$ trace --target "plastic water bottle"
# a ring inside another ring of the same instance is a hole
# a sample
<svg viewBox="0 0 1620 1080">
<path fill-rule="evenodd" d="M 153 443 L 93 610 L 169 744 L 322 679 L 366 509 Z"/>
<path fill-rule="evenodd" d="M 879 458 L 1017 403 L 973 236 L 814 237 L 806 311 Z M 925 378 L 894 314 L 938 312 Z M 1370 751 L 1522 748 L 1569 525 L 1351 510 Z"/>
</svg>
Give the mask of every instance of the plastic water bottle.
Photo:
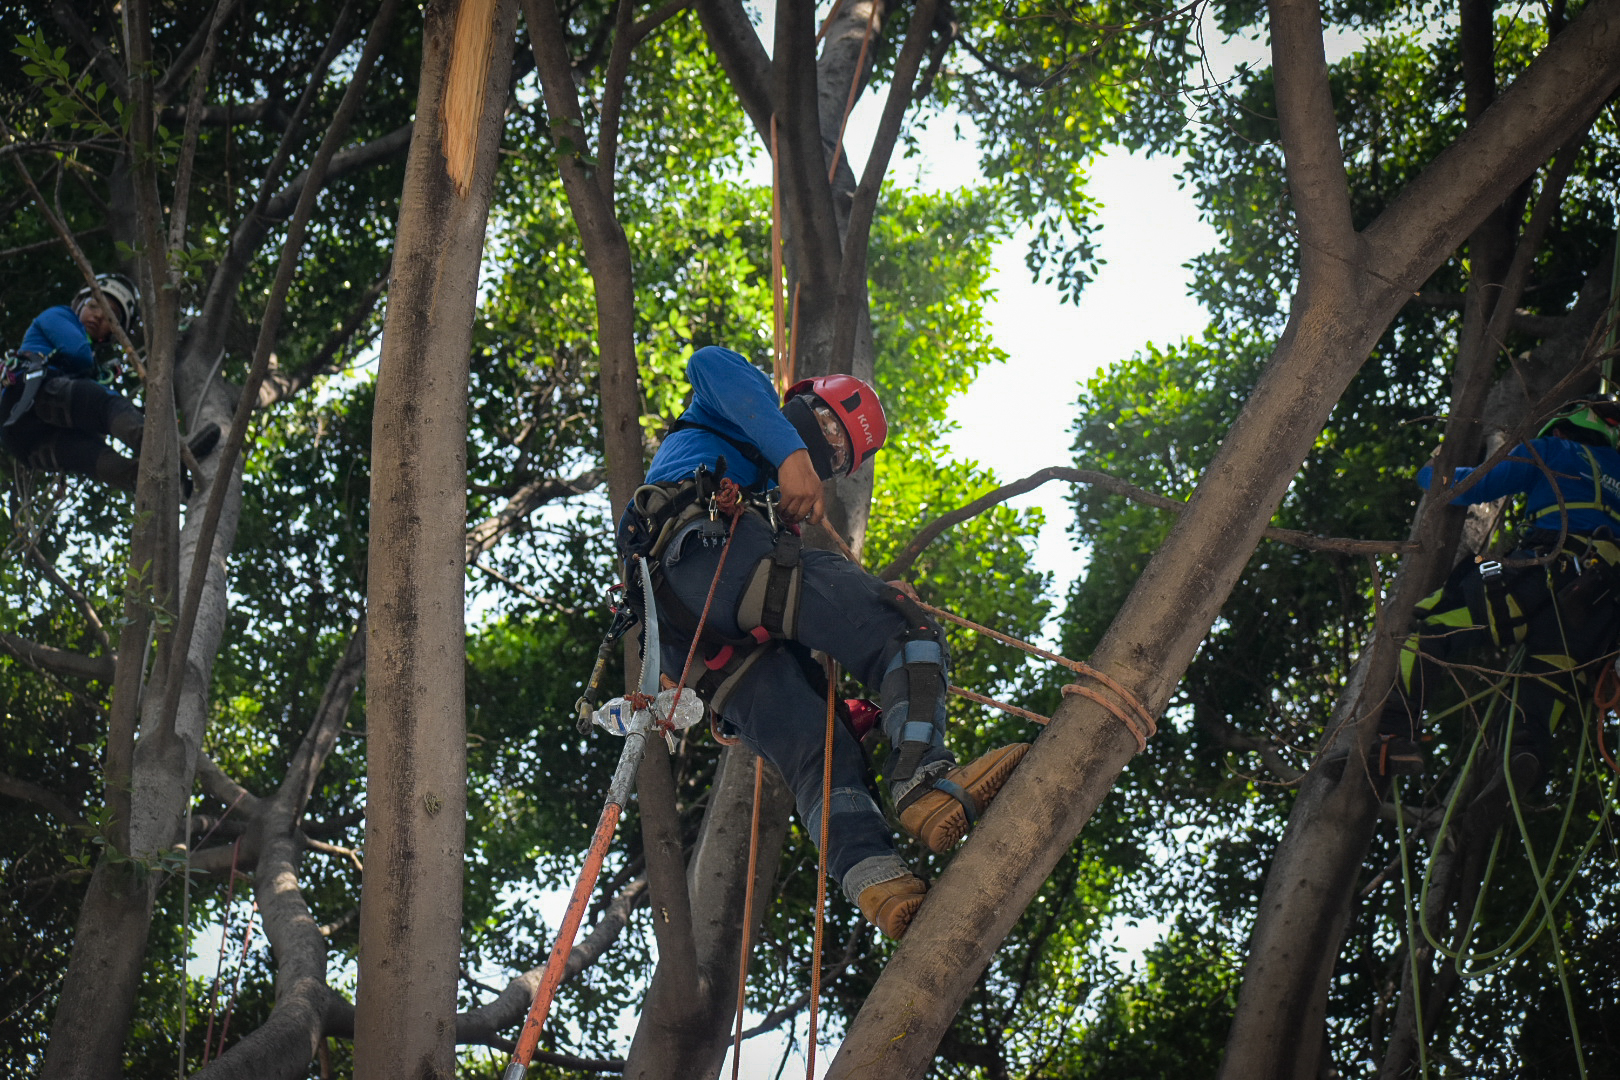
<svg viewBox="0 0 1620 1080">
<path fill-rule="evenodd" d="M 633 708 L 624 697 L 617 697 L 598 708 L 592 715 L 593 724 L 614 735 L 623 736 L 627 734 L 633 718 Z"/>
<path fill-rule="evenodd" d="M 675 730 L 684 730 L 701 722 L 704 714 L 704 704 L 693 689 L 687 688 L 680 693 L 680 699 L 672 716 L 670 710 L 675 701 L 676 690 L 672 688 L 661 691 L 654 702 L 654 718 L 660 722 L 668 721 L 669 726 Z"/>
<path fill-rule="evenodd" d="M 701 722 L 704 714 L 703 703 L 692 689 L 688 688 L 681 693 L 674 715 L 669 715 L 677 691 L 672 688 L 661 691 L 655 699 L 653 709 L 654 720 L 660 722 L 668 719 L 673 730 L 683 730 Z M 595 724 L 611 734 L 622 736 L 627 734 L 634 719 L 634 708 L 625 697 L 617 697 L 603 705 L 591 715 Z"/>
</svg>

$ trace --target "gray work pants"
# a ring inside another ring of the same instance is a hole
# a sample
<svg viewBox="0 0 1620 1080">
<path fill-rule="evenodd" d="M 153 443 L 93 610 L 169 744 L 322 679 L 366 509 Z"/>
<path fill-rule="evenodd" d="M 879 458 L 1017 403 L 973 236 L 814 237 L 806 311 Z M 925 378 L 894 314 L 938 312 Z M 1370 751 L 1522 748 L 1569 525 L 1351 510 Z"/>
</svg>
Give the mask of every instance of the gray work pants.
<svg viewBox="0 0 1620 1080">
<path fill-rule="evenodd" d="M 902 716 L 909 689 L 906 669 L 893 667 L 908 620 L 884 598 L 889 587 L 838 554 L 805 548 L 796 641 L 775 643 L 751 668 L 726 703 L 724 718 L 748 746 L 778 768 L 792 791 L 805 829 L 819 842 L 826 729 L 826 699 L 811 682 L 795 649 L 814 649 L 829 654 L 872 693 L 880 694 L 886 715 Z M 841 882 L 848 871 L 867 858 L 895 854 L 891 831 L 864 783 L 864 758 L 852 734 L 840 724 L 835 732 L 827 862 L 831 879 Z M 720 559 L 728 521 L 693 523 L 672 539 L 661 560 L 667 582 L 694 617 L 702 611 Z M 705 626 L 724 637 L 742 636 L 735 615 L 741 594 L 759 562 L 773 550 L 770 528 L 752 512 L 739 521 Z M 666 620 L 662 634 L 664 670 L 678 679 L 692 640 L 670 628 Z M 919 775 L 929 764 L 953 760 L 943 746 L 946 671 L 940 667 L 935 743 L 923 754 Z M 694 667 L 710 651 L 700 645 Z"/>
</svg>

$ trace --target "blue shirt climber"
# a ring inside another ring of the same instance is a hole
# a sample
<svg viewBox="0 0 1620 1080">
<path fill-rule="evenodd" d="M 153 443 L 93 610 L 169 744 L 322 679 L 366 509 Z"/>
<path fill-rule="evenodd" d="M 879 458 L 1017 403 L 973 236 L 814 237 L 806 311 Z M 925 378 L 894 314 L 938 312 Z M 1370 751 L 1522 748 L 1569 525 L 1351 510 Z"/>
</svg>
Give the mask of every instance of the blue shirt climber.
<svg viewBox="0 0 1620 1080">
<path fill-rule="evenodd" d="M 1568 516 L 1567 532 L 1587 536 L 1606 526 L 1620 533 L 1620 452 L 1606 445 L 1595 445 L 1549 435 L 1518 446 L 1470 489 L 1451 500 L 1454 505 L 1471 505 L 1521 493 L 1525 495 L 1525 521 L 1534 527 L 1556 531 L 1560 528 L 1559 497 L 1561 493 Z M 1425 466 L 1416 477 L 1421 488 L 1428 490 L 1434 477 L 1432 467 Z M 1454 471 L 1455 484 L 1478 470 L 1462 466 Z"/>
</svg>

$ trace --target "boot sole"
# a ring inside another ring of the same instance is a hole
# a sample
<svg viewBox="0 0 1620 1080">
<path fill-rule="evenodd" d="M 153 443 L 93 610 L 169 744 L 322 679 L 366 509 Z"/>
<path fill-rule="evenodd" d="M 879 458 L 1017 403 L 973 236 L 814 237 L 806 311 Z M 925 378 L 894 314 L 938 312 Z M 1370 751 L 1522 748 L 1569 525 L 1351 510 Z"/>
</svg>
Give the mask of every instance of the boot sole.
<svg viewBox="0 0 1620 1080">
<path fill-rule="evenodd" d="M 902 826 L 935 854 L 948 851 L 962 840 L 969 826 L 966 810 L 955 798 L 935 789 L 919 797 L 901 816 Z M 982 814 L 1020 762 L 1031 744 L 1017 743 L 988 752 L 967 765 L 950 772 L 946 778 L 959 785 L 973 798 L 977 813 Z"/>
</svg>

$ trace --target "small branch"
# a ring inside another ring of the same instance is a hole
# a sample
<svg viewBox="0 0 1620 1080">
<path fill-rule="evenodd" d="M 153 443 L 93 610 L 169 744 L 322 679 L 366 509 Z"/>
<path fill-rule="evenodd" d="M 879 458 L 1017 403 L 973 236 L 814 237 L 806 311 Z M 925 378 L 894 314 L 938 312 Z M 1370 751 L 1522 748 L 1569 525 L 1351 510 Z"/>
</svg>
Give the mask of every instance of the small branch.
<svg viewBox="0 0 1620 1080">
<path fill-rule="evenodd" d="M 68 826 L 82 825 L 83 817 L 59 796 L 40 785 L 0 772 L 0 794 L 37 805 Z"/>
<path fill-rule="evenodd" d="M 1157 508 L 1179 513 L 1186 509 L 1187 503 L 1145 490 L 1105 473 L 1060 466 L 1047 468 L 996 489 L 957 509 L 941 515 L 925 525 L 888 565 L 877 572 L 879 578 L 885 580 L 904 575 L 927 546 L 948 528 L 973 518 L 994 506 L 1035 489 L 1052 480 L 1084 484 Z M 1351 554 L 1397 554 L 1416 550 L 1417 545 L 1410 541 L 1380 541 L 1321 537 L 1301 531 L 1272 527 L 1265 530 L 1263 537 L 1304 549 Z"/>
<path fill-rule="evenodd" d="M 805 991 L 788 1003 L 766 1015 L 759 1024 L 742 1032 L 741 1038 L 746 1040 L 775 1029 L 790 1020 L 809 1004 L 809 992 Z M 838 962 L 824 971 L 823 978 L 824 982 L 834 978 L 852 963 L 859 954 L 860 946 L 867 940 L 869 926 L 862 920 L 846 941 L 843 952 Z"/>
<path fill-rule="evenodd" d="M 1564 330 L 1567 325 L 1568 315 L 1541 315 L 1520 308 L 1514 310 L 1508 326 L 1513 331 L 1540 338 L 1552 337 Z M 1419 292 L 1412 295 L 1411 302 L 1423 307 L 1462 312 L 1465 306 L 1465 296 L 1461 293 L 1435 293 Z"/>
<path fill-rule="evenodd" d="M 70 585 L 53 564 L 38 549 L 31 539 L 27 544 L 27 550 L 31 561 L 58 589 L 78 606 L 90 625 L 94 636 L 106 655 L 114 656 L 114 647 L 94 605 L 84 593 Z"/>
<path fill-rule="evenodd" d="M 481 554 L 490 550 L 508 533 L 541 506 L 555 500 L 586 493 L 601 486 L 607 477 L 604 469 L 592 468 L 571 479 L 548 477 L 527 483 L 511 496 L 503 509 L 467 531 L 466 557 L 470 565 Z"/>
<path fill-rule="evenodd" d="M 205 793 L 228 806 L 236 806 L 240 813 L 251 819 L 260 815 L 263 801 L 229 777 L 207 753 L 198 753 L 197 774 Z"/>
<path fill-rule="evenodd" d="M 367 287 L 339 327 L 332 332 L 311 360 L 298 371 L 289 373 L 274 368 L 268 373 L 259 395 L 258 408 L 262 409 L 290 398 L 308 386 L 315 378 L 332 372 L 334 361 L 338 353 L 348 345 L 370 317 L 387 285 L 389 275 L 386 271 Z"/>
<path fill-rule="evenodd" d="M 61 236 L 52 237 L 0 251 L 0 261 L 52 248 L 63 243 Z M 99 225 L 79 230 L 78 236 L 94 235 L 106 231 L 106 225 Z M 0 148 L 0 157 L 2 157 L 20 144 L 10 144 Z M 63 143 L 63 148 L 68 149 L 67 145 Z"/>
<path fill-rule="evenodd" d="M 300 840 L 303 845 L 310 850 L 337 857 L 347 858 L 355 867 L 358 872 L 364 873 L 363 863 L 357 851 L 353 849 L 339 846 L 311 838 L 306 835 L 300 834 Z"/>
<path fill-rule="evenodd" d="M 113 680 L 117 655 L 110 653 L 93 657 L 36 643 L 10 633 L 0 633 L 0 648 L 35 668 L 65 677 L 90 681 L 99 681 L 110 685 Z"/>
</svg>

